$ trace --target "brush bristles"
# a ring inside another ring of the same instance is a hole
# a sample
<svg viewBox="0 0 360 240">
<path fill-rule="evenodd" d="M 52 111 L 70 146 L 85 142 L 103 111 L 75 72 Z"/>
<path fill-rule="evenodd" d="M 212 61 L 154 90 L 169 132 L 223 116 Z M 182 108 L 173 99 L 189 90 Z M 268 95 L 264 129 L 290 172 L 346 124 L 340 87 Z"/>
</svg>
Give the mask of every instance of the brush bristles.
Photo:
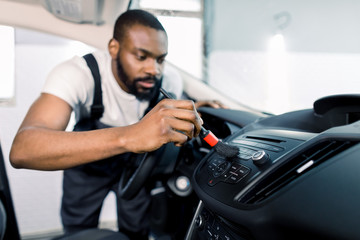
<svg viewBox="0 0 360 240">
<path fill-rule="evenodd" d="M 225 142 L 219 141 L 214 147 L 216 152 L 220 155 L 225 157 L 230 158 L 237 156 L 239 153 L 239 149 L 236 145 L 232 145 Z"/>
</svg>

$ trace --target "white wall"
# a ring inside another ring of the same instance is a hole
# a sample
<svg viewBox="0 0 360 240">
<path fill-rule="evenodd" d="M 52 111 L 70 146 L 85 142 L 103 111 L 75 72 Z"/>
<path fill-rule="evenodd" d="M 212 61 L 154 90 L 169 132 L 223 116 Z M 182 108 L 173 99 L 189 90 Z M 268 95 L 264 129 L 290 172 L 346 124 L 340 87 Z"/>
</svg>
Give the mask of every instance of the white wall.
<svg viewBox="0 0 360 240">
<path fill-rule="evenodd" d="M 0 137 L 8 174 L 10 186 L 14 203 L 16 215 L 20 231 L 23 236 L 55 230 L 61 230 L 60 214 L 60 206 L 62 190 L 62 171 L 56 171 L 50 172 L 29 170 L 15 169 L 9 164 L 8 157 L 12 141 L 20 124 L 32 102 L 38 97 L 45 79 L 48 73 L 57 63 L 71 57 L 76 54 L 81 55 L 87 53 L 91 48 L 75 42 L 60 38 L 52 37 L 48 35 L 21 30 L 18 30 L 16 35 L 15 64 L 16 92 L 15 106 L 0 107 Z M 109 220 L 113 221 L 115 218 L 113 195 L 106 200 L 106 208 L 102 211 L 101 219 L 105 221 Z"/>
<path fill-rule="evenodd" d="M 210 6 L 211 14 L 209 29 L 211 33 L 209 43 L 208 81 L 210 85 L 234 99 L 257 109 L 277 114 L 305 108 L 312 108 L 314 101 L 327 95 L 359 93 L 360 89 L 360 71 L 359 67 L 360 57 L 360 33 L 359 29 L 360 17 L 360 1 L 352 0 L 307 0 L 299 1 L 277 0 L 212 0 Z M 282 33 L 284 41 L 284 49 L 276 52 L 270 50 L 269 43 L 276 33 Z M 288 13 L 290 17 L 286 26 L 286 16 L 276 20 L 273 16 L 284 12 Z"/>
<path fill-rule="evenodd" d="M 267 47 L 267 39 L 272 36 L 285 21 L 285 18 L 274 19 L 274 16 L 279 13 L 286 12 L 290 14 L 289 24 L 283 30 L 284 35 L 290 44 L 286 47 L 289 51 L 300 52 L 311 52 L 360 53 L 360 31 L 358 31 L 360 22 L 360 1 L 354 0 L 304 0 L 300 1 L 278 0 L 213 0 L 210 6 L 211 10 L 211 27 L 212 33 L 211 50 L 233 50 L 235 49 L 243 51 L 266 51 Z"/>
</svg>

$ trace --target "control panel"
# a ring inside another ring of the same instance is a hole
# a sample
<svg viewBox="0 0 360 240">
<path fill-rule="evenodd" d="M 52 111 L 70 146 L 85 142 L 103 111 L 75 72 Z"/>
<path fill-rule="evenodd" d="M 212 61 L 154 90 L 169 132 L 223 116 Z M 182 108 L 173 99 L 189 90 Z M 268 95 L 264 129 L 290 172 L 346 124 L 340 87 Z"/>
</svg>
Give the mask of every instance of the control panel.
<svg viewBox="0 0 360 240">
<path fill-rule="evenodd" d="M 220 181 L 222 181 L 228 183 L 237 183 L 243 178 L 250 172 L 250 168 L 242 164 L 240 164 L 236 162 L 232 162 L 227 160 L 223 158 L 214 158 L 207 164 L 210 177 L 208 183 L 211 187 Z"/>
<path fill-rule="evenodd" d="M 240 135 L 234 137 L 227 142 L 230 144 L 235 145 L 239 148 L 239 152 L 237 156 L 229 158 L 215 151 L 204 159 L 197 169 L 194 176 L 198 186 L 210 196 L 228 205 L 236 206 L 234 199 L 239 193 L 245 187 L 258 176 L 268 169 L 280 159 L 280 157 L 305 141 L 300 138 L 289 138 L 278 136 L 274 136 Z"/>
<path fill-rule="evenodd" d="M 210 158 L 206 165 L 207 165 L 208 175 L 209 173 L 208 184 L 209 186 L 213 186 L 220 182 L 232 184 L 237 184 L 243 179 L 252 171 L 259 171 L 267 165 L 271 163 L 277 156 L 285 150 L 285 147 L 277 146 L 273 144 L 263 143 L 255 141 L 246 140 L 240 139 L 235 139 L 230 143 L 236 145 L 239 149 L 239 154 L 234 158 L 228 158 L 218 155 L 214 155 L 214 157 Z"/>
</svg>

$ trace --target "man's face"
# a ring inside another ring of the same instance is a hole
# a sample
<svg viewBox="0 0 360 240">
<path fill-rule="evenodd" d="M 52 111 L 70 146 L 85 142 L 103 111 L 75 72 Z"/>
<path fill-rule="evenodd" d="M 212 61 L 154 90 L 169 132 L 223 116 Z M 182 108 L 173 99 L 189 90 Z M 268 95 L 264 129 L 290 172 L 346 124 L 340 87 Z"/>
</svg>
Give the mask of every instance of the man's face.
<svg viewBox="0 0 360 240">
<path fill-rule="evenodd" d="M 165 33 L 152 28 L 140 25 L 135 25 L 130 28 L 120 45 L 117 59 L 116 60 L 117 73 L 120 80 L 119 84 L 123 90 L 134 95 L 141 100 L 149 100 L 154 96 L 156 89 L 160 87 L 160 79 L 161 79 L 164 66 L 164 61 L 167 54 L 167 37 Z"/>
<path fill-rule="evenodd" d="M 127 92 L 132 94 L 136 96 L 137 99 L 142 100 L 150 100 L 153 98 L 157 91 L 156 90 L 160 88 L 161 78 L 155 77 L 157 76 L 152 77 L 152 76 L 142 78 L 140 77 L 136 78 L 132 80 L 130 78 L 126 73 L 119 57 L 116 60 L 118 76 L 125 85 L 128 90 Z M 149 85 L 147 86 L 149 87 L 144 87 L 145 84 Z"/>
</svg>

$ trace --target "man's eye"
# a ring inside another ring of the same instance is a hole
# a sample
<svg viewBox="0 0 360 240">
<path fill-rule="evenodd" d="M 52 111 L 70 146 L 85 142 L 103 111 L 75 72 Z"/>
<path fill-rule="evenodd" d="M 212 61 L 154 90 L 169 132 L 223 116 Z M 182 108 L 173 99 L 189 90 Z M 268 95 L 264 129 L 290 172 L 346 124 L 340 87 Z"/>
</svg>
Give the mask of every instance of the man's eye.
<svg viewBox="0 0 360 240">
<path fill-rule="evenodd" d="M 138 55 L 137 58 L 142 61 L 146 59 L 146 56 L 144 55 Z"/>
<path fill-rule="evenodd" d="M 156 60 L 158 61 L 157 62 L 160 64 L 162 64 L 165 60 L 165 58 L 160 58 Z"/>
</svg>

